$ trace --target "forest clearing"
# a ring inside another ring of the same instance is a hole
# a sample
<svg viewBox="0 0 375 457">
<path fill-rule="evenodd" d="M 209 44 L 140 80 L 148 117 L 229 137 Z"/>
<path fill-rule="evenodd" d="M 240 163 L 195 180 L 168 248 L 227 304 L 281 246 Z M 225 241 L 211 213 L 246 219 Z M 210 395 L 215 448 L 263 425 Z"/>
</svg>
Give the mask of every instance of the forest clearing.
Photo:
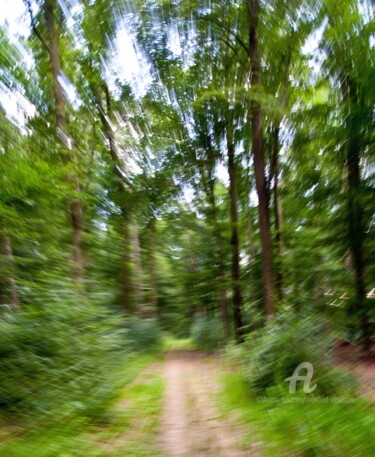
<svg viewBox="0 0 375 457">
<path fill-rule="evenodd" d="M 375 12 L 373 0 L 0 0 L 0 457 L 371 457 L 375 456 L 375 186 Z"/>
</svg>

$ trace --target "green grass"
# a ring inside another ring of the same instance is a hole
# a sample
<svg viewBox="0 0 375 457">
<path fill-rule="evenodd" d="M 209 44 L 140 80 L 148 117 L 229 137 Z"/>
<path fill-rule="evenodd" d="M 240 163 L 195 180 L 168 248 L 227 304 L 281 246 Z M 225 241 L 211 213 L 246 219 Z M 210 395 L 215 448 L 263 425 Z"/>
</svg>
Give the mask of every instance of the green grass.
<svg viewBox="0 0 375 457">
<path fill-rule="evenodd" d="M 126 457 L 157 457 L 159 453 L 154 444 L 158 430 L 163 391 L 163 381 L 160 374 L 143 370 L 154 361 L 157 357 L 144 354 L 127 361 L 122 370 L 122 380 L 114 380 L 121 384 L 116 400 L 106 414 L 95 420 L 90 420 L 78 416 L 70 417 L 68 421 L 58 424 L 54 424 L 50 427 L 46 424 L 35 424 L 31 427 L 25 428 L 16 428 L 5 425 L 0 431 L 0 457 L 7 457 Z"/>
<path fill-rule="evenodd" d="M 375 415 L 372 405 L 364 399 L 358 398 L 354 399 L 353 403 L 292 403 L 274 404 L 260 403 L 251 397 L 248 386 L 240 371 L 224 374 L 222 378 L 223 389 L 218 400 L 223 411 L 228 414 L 234 410 L 239 413 L 240 419 L 248 433 L 246 437 L 246 446 L 253 442 L 261 443 L 262 455 L 266 457 L 282 456 L 305 457 L 369 457 L 375 455 Z"/>
<path fill-rule="evenodd" d="M 196 348 L 191 338 L 179 339 L 174 338 L 173 336 L 168 335 L 164 337 L 163 345 L 163 349 L 164 351 L 173 350 L 195 350 Z"/>
</svg>

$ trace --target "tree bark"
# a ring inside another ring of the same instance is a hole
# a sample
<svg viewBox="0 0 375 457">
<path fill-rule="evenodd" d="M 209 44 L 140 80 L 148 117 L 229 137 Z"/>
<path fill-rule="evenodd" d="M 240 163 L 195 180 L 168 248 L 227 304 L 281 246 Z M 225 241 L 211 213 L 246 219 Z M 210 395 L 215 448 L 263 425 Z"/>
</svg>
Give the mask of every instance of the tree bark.
<svg viewBox="0 0 375 457">
<path fill-rule="evenodd" d="M 259 214 L 260 228 L 262 251 L 262 271 L 263 297 L 266 315 L 272 315 L 274 312 L 274 300 L 273 261 L 272 242 L 270 226 L 269 205 L 269 192 L 265 172 L 265 166 L 263 137 L 262 114 L 260 103 L 252 99 L 251 106 L 252 151 L 254 159 L 254 167 L 256 186 L 259 204 L 258 206 Z M 260 9 L 259 0 L 247 0 L 249 16 L 249 57 L 251 66 L 250 83 L 256 94 L 260 86 L 260 57 L 257 28 L 259 11 Z"/>
<path fill-rule="evenodd" d="M 280 128 L 277 124 L 274 128 L 274 142 L 272 171 L 271 173 L 274 179 L 273 188 L 274 209 L 275 223 L 275 236 L 277 253 L 276 266 L 276 288 L 279 301 L 283 301 L 283 268 L 282 257 L 284 249 L 282 223 L 283 225 L 282 204 L 279 189 L 279 132 Z"/>
<path fill-rule="evenodd" d="M 132 234 L 132 249 L 134 264 L 134 288 L 136 304 L 136 307 L 139 313 L 142 314 L 144 310 L 144 298 L 143 294 L 144 290 L 143 279 L 142 266 L 141 251 L 140 247 L 138 225 L 136 217 L 133 215 L 131 220 Z"/>
<path fill-rule="evenodd" d="M 240 259 L 239 238 L 238 215 L 238 201 L 237 178 L 237 169 L 234 156 L 233 127 L 232 121 L 234 120 L 230 119 L 227 125 L 226 135 L 227 139 L 228 169 L 230 184 L 231 223 L 232 266 L 232 276 L 233 298 L 233 313 L 235 328 L 235 333 L 236 337 L 239 342 L 243 340 L 243 331 L 242 308 L 243 303 L 240 280 Z"/>
<path fill-rule="evenodd" d="M 132 271 L 131 267 L 132 259 L 129 240 L 130 240 L 130 224 L 127 218 L 123 214 L 122 222 L 123 244 L 122 260 L 121 271 L 121 283 L 120 302 L 121 306 L 125 313 L 129 315 L 133 313 L 134 309 L 133 298 L 133 292 L 131 272 Z"/>
<path fill-rule="evenodd" d="M 71 162 L 71 157 L 69 150 L 71 147 L 71 141 L 67 131 L 66 114 L 66 110 L 62 88 L 59 79 L 61 72 L 60 54 L 58 33 L 55 26 L 55 14 L 54 12 L 55 0 L 45 0 L 44 5 L 44 12 L 49 38 L 49 52 L 52 69 L 55 106 L 56 124 L 57 134 L 63 146 L 63 159 L 65 164 Z M 73 275 L 75 280 L 80 283 L 84 278 L 84 259 L 82 238 L 83 228 L 83 219 L 81 206 L 78 200 L 74 197 L 69 204 L 73 235 Z M 74 182 L 74 177 L 69 175 L 68 179 L 73 185 L 75 192 L 80 192 L 79 184 Z"/>
<path fill-rule="evenodd" d="M 270 169 L 271 180 L 273 177 L 273 196 L 275 224 L 275 235 L 277 254 L 275 268 L 276 266 L 276 289 L 278 298 L 280 302 L 283 300 L 283 255 L 284 248 L 283 231 L 282 201 L 280 196 L 279 181 L 280 174 L 279 165 L 279 153 L 280 149 L 279 144 L 280 127 L 282 118 L 282 114 L 280 115 L 275 115 L 275 124 L 273 127 L 273 149 Z M 283 81 L 283 92 L 280 104 L 280 111 L 283 112 L 285 108 L 288 94 L 289 78 L 289 71 L 292 55 L 291 46 L 289 43 Z M 294 36 L 293 32 L 290 38 L 291 42 L 292 42 Z"/>
<path fill-rule="evenodd" d="M 99 115 L 109 146 L 109 151 L 111 158 L 114 172 L 118 179 L 118 188 L 122 218 L 123 236 L 123 253 L 121 271 L 121 286 L 120 303 L 125 313 L 130 314 L 135 311 L 142 312 L 139 306 L 143 304 L 143 286 L 137 223 L 134 217 L 129 219 L 128 211 L 123 202 L 126 190 L 124 179 L 125 169 L 123 175 L 119 154 L 119 150 L 115 134 L 110 122 L 112 118 L 112 108 L 110 92 L 104 81 L 103 86 L 105 94 L 106 108 L 104 105 L 103 99 L 98 86 L 92 86 L 92 90 L 97 104 Z M 133 259 L 134 261 L 135 269 L 133 269 Z"/>
<path fill-rule="evenodd" d="M 256 299 L 255 295 L 254 280 L 254 273 L 253 269 L 256 256 L 256 249 L 254 243 L 254 237 L 253 222 L 251 212 L 251 203 L 250 199 L 251 185 L 249 167 L 247 169 L 245 186 L 246 192 L 246 202 L 247 206 L 246 219 L 246 223 L 247 249 L 249 258 L 249 262 L 248 266 L 249 270 L 249 292 L 250 300 L 255 301 Z"/>
<path fill-rule="evenodd" d="M 17 282 L 14 276 L 13 271 L 14 261 L 12 247 L 10 238 L 7 234 L 3 234 L 0 239 L 1 245 L 1 252 L 5 259 L 6 268 L 5 269 L 5 280 L 8 284 L 8 288 L 4 285 L 4 289 L 8 289 L 9 292 L 9 298 L 13 313 L 14 312 L 20 312 L 20 302 L 19 297 L 17 291 Z M 5 299 L 6 295 L 8 295 L 5 290 L 2 298 Z"/>
<path fill-rule="evenodd" d="M 212 216 L 212 223 L 214 230 L 214 237 L 215 241 L 218 265 L 218 279 L 219 277 L 218 291 L 219 305 L 223 324 L 224 334 L 226 341 L 230 336 L 230 331 L 229 320 L 228 305 L 226 285 L 226 275 L 224 258 L 223 253 L 223 241 L 219 231 L 216 208 L 215 189 L 214 187 L 215 183 L 213 176 L 209 181 L 209 198 Z"/>
<path fill-rule="evenodd" d="M 99 114 L 100 119 L 109 143 L 109 150 L 111 157 L 113 163 L 115 168 L 115 172 L 118 176 L 121 182 L 123 180 L 123 176 L 120 171 L 118 167 L 122 168 L 121 167 L 117 142 L 115 136 L 114 132 L 110 123 L 110 119 L 112 118 L 112 112 L 110 96 L 109 90 L 105 82 L 103 85 L 106 97 L 106 109 L 105 109 L 102 97 L 98 88 L 99 87 L 92 87 L 98 108 Z"/>
<path fill-rule="evenodd" d="M 149 276 L 150 298 L 151 311 L 152 315 L 157 315 L 158 311 L 158 297 L 157 274 L 157 264 L 155 248 L 157 243 L 157 233 L 156 218 L 152 217 L 148 226 L 149 232 Z"/>
<path fill-rule="evenodd" d="M 364 301 L 366 297 L 365 288 L 365 266 L 363 249 L 364 231 L 362 222 L 363 220 L 363 212 L 358 196 L 361 183 L 359 160 L 359 152 L 355 141 L 349 140 L 347 159 L 349 200 L 348 198 L 348 231 L 350 248 L 352 257 L 355 276 L 355 288 L 356 296 L 359 301 Z"/>
<path fill-rule="evenodd" d="M 363 340 L 367 349 L 371 343 L 371 332 L 367 306 L 365 274 L 366 265 L 364 251 L 365 230 L 363 205 L 361 201 L 361 194 L 362 184 L 360 162 L 361 139 L 360 134 L 361 120 L 358 114 L 358 106 L 359 101 L 356 92 L 355 83 L 347 77 L 342 85 L 344 99 L 347 107 L 347 130 L 348 134 L 347 143 L 347 152 L 346 161 L 348 190 L 347 213 L 348 239 L 354 273 L 354 278 L 355 300 L 353 304 L 354 308 L 350 307 L 348 312 L 357 315 L 358 319 L 363 335 Z"/>
</svg>

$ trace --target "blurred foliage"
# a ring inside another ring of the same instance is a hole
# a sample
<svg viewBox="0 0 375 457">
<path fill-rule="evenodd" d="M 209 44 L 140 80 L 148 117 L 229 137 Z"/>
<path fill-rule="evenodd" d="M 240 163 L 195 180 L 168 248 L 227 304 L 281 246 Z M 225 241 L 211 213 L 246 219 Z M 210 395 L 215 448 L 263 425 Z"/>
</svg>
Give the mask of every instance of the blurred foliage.
<svg viewBox="0 0 375 457">
<path fill-rule="evenodd" d="M 232 369 L 232 373 L 226 375 L 222 378 L 224 387 L 220 394 L 219 403 L 224 411 L 229 414 L 235 409 L 242 425 L 246 425 L 250 430 L 244 438 L 244 444 L 258 448 L 261 444 L 262 455 L 269 457 L 276 455 L 295 455 L 301 457 L 313 456 L 318 457 L 349 457 L 355 455 L 359 457 L 367 457 L 373 454 L 375 450 L 374 443 L 375 417 L 370 403 L 361 399 L 346 398 L 341 402 L 315 402 L 272 401 L 272 396 L 269 401 L 257 400 L 255 396 L 249 396 L 249 385 L 242 373 Z"/>
<path fill-rule="evenodd" d="M 222 324 L 218 318 L 207 317 L 201 316 L 197 316 L 191 327 L 191 337 L 192 341 L 197 348 L 204 351 L 210 352 L 214 352 L 224 345 L 224 336 Z"/>
<path fill-rule="evenodd" d="M 222 347 L 242 330 L 246 342 L 231 349 L 235 360 L 245 364 L 249 391 L 278 395 L 288 387 L 284 380 L 300 362 L 309 361 L 316 369 L 317 394 L 332 395 L 352 388 L 350 379 L 332 369 L 331 344 L 338 339 L 361 344 L 369 352 L 373 343 L 375 319 L 374 294 L 375 260 L 374 213 L 374 89 L 375 83 L 374 10 L 371 0 L 320 0 L 207 2 L 203 0 L 125 2 L 121 0 L 74 1 L 38 0 L 25 3 L 25 13 L 30 16 L 30 35 L 26 38 L 16 35 L 6 22 L 0 29 L 0 413 L 8 423 L 11 417 L 63 421 L 102 417 L 118 391 L 117 374 L 122 360 L 129 361 L 129 369 L 141 352 L 161 350 L 165 333 L 210 352 Z M 359 455 L 371 455 L 373 444 L 359 442 L 344 410 L 331 404 L 326 417 L 318 406 L 310 411 L 293 406 L 271 410 L 268 432 L 286 440 L 281 424 L 286 423 L 294 439 L 290 455 L 349 455 L 352 448 Z M 252 84 L 251 31 L 256 24 L 259 41 L 260 84 Z M 262 157 L 259 163 L 253 148 L 254 105 L 259 107 Z M 350 410 L 366 434 L 373 421 L 358 401 Z M 276 315 L 266 320 L 266 291 L 271 290 Z M 259 16 L 249 21 L 250 4 L 260 4 Z M 268 286 L 265 281 L 265 254 L 270 256 Z M 244 326 L 240 330 L 234 317 L 238 305 Z M 340 427 L 349 431 L 342 445 L 338 445 Z M 260 205 L 260 186 L 264 192 L 265 205 Z M 261 184 L 254 170 L 261 166 Z M 233 139 L 227 143 L 230 125 Z M 269 244 L 263 241 L 269 230 Z M 160 395 L 159 383 L 153 393 Z"/>
<path fill-rule="evenodd" d="M 333 348 L 333 338 L 327 322 L 315 315 L 306 317 L 292 313 L 288 313 L 280 316 L 260 330 L 250 333 L 244 344 L 246 355 L 243 353 L 246 365 L 247 378 L 254 394 L 265 395 L 285 395 L 289 388 L 289 383 L 284 381 L 291 376 L 299 365 L 308 361 L 313 367 L 313 376 L 310 384 L 318 386 L 311 395 L 323 396 L 343 394 L 349 395 L 353 394 L 356 384 L 354 379 L 343 372 L 334 369 Z M 306 375 L 306 369 L 302 369 L 300 374 Z M 297 382 L 297 390 L 302 390 Z"/>
<path fill-rule="evenodd" d="M 133 317 L 127 321 L 126 326 L 128 330 L 128 337 L 130 342 L 130 346 L 133 351 L 159 352 L 162 347 L 163 338 L 163 334 L 156 319 L 149 318 L 144 319 Z"/>
<path fill-rule="evenodd" d="M 93 418 L 100 415 L 116 393 L 116 387 L 112 382 L 111 373 L 129 350 L 129 339 L 126 331 L 120 328 L 120 320 L 118 316 L 104 310 L 100 313 L 89 306 L 78 305 L 73 308 L 71 304 L 60 303 L 59 312 L 48 306 L 41 312 L 23 312 L 15 316 L 10 316 L 1 323 L 0 352 L 1 379 L 0 398 L 1 410 L 14 413 L 52 417 L 59 420 L 75 411 Z"/>
<path fill-rule="evenodd" d="M 71 416 L 55 421 L 50 417 L 45 421 L 34 421 L 28 429 L 5 427 L 1 429 L 0 455 L 4 456 L 21 457 L 27 455 L 31 457 L 53 457 L 65 455 L 78 456 L 83 454 L 90 457 L 105 456 L 122 453 L 130 457 L 159 455 L 159 451 L 155 443 L 155 439 L 158 429 L 158 419 L 162 405 L 163 381 L 159 374 L 155 373 L 138 378 L 139 374 L 155 360 L 155 356 L 143 354 L 136 357 L 126 357 L 112 366 L 110 373 L 112 387 L 116 386 L 116 402 L 109 401 L 105 413 L 95 417 L 82 417 L 76 409 Z M 90 401 L 96 404 L 95 391 L 90 393 L 90 397 L 84 400 L 88 405 Z M 145 414 L 149 420 L 146 428 L 142 426 Z M 118 406 L 127 403 L 127 409 Z"/>
</svg>

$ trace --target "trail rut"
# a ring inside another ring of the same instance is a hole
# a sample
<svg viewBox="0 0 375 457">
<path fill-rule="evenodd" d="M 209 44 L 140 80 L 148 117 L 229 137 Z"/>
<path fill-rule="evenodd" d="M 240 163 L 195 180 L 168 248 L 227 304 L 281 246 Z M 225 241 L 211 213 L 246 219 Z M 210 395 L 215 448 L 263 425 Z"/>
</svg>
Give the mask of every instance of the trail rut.
<svg viewBox="0 0 375 457">
<path fill-rule="evenodd" d="M 239 444 L 241 440 L 241 431 L 220 414 L 216 407 L 213 397 L 218 388 L 217 381 L 217 376 L 220 370 L 220 364 L 216 359 L 191 351 L 173 351 L 167 355 L 164 371 L 166 385 L 163 415 L 162 420 L 161 444 L 165 457 L 241 457 L 259 455 L 240 448 Z"/>
</svg>

